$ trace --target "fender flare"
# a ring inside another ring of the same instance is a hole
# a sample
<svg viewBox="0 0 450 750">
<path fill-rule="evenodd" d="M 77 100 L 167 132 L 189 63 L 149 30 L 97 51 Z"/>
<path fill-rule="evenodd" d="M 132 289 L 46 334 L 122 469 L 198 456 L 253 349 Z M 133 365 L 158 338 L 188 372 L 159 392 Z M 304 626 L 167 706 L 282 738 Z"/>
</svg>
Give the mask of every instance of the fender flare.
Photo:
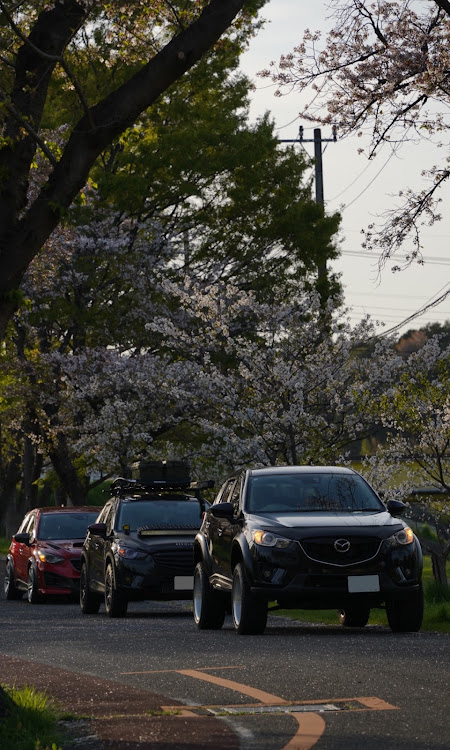
<svg viewBox="0 0 450 750">
<path fill-rule="evenodd" d="M 198 533 L 194 540 L 193 553 L 195 566 L 200 562 L 204 564 L 205 571 L 208 576 L 212 574 L 212 561 L 208 545 L 206 538 L 203 533 Z"/>
<path fill-rule="evenodd" d="M 104 579 L 106 576 L 106 571 L 109 564 L 111 565 L 113 574 L 113 578 L 114 586 L 116 585 L 116 569 L 115 562 L 113 558 L 109 553 L 105 558 L 104 563 Z"/>
<path fill-rule="evenodd" d="M 247 540 L 244 534 L 240 533 L 233 541 L 231 556 L 231 572 L 233 573 L 234 569 L 239 562 L 243 563 L 245 573 L 249 582 L 253 584 L 254 576 L 254 565 Z"/>
</svg>

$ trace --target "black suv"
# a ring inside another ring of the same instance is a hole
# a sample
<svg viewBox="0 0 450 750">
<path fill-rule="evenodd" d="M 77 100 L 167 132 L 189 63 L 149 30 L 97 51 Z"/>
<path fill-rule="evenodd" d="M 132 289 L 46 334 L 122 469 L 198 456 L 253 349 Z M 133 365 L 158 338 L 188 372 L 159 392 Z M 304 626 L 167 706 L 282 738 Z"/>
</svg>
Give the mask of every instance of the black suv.
<svg viewBox="0 0 450 750">
<path fill-rule="evenodd" d="M 392 631 L 416 631 L 420 629 L 423 615 L 422 558 L 419 542 L 405 522 L 397 517 L 405 512 L 406 506 L 399 501 L 391 500 L 385 505 L 361 475 L 349 468 L 333 467 L 292 466 L 267 468 L 241 471 L 225 482 L 207 513 L 194 544 L 195 569 L 194 580 L 194 618 L 198 628 L 221 628 L 230 599 L 235 629 L 241 634 L 261 633 L 265 630 L 269 601 L 277 604 L 272 608 L 338 609 L 341 625 L 362 627 L 368 623 L 370 608 L 385 606 Z"/>
<path fill-rule="evenodd" d="M 165 463 L 160 467 L 139 466 L 140 479 L 116 479 L 111 488 L 111 496 L 94 524 L 89 525 L 82 552 L 80 584 L 80 607 L 84 614 L 96 613 L 104 599 L 106 613 L 111 617 L 120 617 L 126 614 L 128 602 L 148 599 L 157 600 L 179 600 L 192 598 L 193 574 L 193 541 L 200 527 L 203 514 L 208 506 L 202 499 L 200 491 L 211 483 L 192 483 L 184 471 L 170 474 Z"/>
</svg>

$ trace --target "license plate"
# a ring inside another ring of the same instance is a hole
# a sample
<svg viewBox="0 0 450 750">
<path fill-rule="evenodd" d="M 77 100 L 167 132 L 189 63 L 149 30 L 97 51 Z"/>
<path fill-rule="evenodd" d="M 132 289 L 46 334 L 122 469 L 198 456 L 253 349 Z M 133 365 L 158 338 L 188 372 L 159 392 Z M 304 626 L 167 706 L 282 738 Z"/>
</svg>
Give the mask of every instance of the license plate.
<svg viewBox="0 0 450 750">
<path fill-rule="evenodd" d="M 193 576 L 174 576 L 174 590 L 186 590 L 193 589 Z"/>
<path fill-rule="evenodd" d="M 380 591 L 379 576 L 377 575 L 368 575 L 364 576 L 348 576 L 348 589 L 349 593 L 376 592 Z"/>
</svg>

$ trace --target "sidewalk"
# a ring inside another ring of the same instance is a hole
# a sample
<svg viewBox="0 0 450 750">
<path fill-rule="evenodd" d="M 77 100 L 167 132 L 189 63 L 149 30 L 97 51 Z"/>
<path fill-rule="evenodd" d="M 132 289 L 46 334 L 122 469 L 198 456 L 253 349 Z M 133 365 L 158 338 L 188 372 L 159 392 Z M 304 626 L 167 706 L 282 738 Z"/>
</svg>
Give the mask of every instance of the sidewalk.
<svg viewBox="0 0 450 750">
<path fill-rule="evenodd" d="M 176 705 L 178 701 L 119 683 L 7 656 L 0 654 L 0 683 L 18 686 L 32 686 L 54 698 L 60 708 L 72 715 L 80 717 L 80 721 L 64 723 L 72 739 L 64 744 L 63 750 L 78 748 L 82 750 L 206 750 L 239 750 L 239 740 L 224 721 L 211 717 L 189 717 L 173 715 L 161 715 L 161 707 L 168 704 Z M 14 748 L 2 748 L 2 750 L 14 750 Z"/>
</svg>

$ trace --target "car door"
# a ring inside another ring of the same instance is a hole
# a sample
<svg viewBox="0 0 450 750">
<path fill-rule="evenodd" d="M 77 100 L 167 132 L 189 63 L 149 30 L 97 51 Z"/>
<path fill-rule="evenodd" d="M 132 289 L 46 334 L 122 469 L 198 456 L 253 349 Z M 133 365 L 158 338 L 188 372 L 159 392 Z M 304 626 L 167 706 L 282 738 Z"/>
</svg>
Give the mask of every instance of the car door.
<svg viewBox="0 0 450 750">
<path fill-rule="evenodd" d="M 231 518 L 223 519 L 222 533 L 220 539 L 221 551 L 220 558 L 223 566 L 221 573 L 227 578 L 232 579 L 231 558 L 233 539 L 240 533 L 242 526 L 241 500 L 244 475 L 240 475 L 231 488 L 228 500 L 233 506 L 233 515 Z"/>
<path fill-rule="evenodd" d="M 96 522 L 106 524 L 106 532 L 105 536 L 90 531 L 89 536 L 88 553 L 89 581 L 90 585 L 93 590 L 102 592 L 104 589 L 105 556 L 107 548 L 109 548 L 111 542 L 110 538 L 113 526 L 116 503 L 112 500 L 105 505 Z"/>
<path fill-rule="evenodd" d="M 26 584 L 28 579 L 28 566 L 31 553 L 31 547 L 25 543 L 15 542 L 14 557 L 14 562 L 16 573 L 16 579 L 21 581 Z M 19 533 L 28 533 L 30 538 L 30 544 L 34 542 L 36 526 L 36 513 L 33 512 L 28 515 L 19 529 Z"/>
<path fill-rule="evenodd" d="M 222 539 L 225 519 L 214 516 L 213 512 L 207 513 L 207 533 L 212 564 L 212 574 L 219 574 L 225 567 L 221 560 L 223 549 Z M 224 483 L 215 500 L 212 507 L 220 503 L 228 502 L 232 490 L 236 482 L 236 477 L 233 478 Z"/>
<path fill-rule="evenodd" d="M 222 502 L 232 503 L 234 511 L 232 517 L 220 518 L 216 519 L 217 523 L 215 544 L 215 548 L 217 563 L 217 573 L 221 576 L 231 581 L 232 577 L 231 568 L 231 558 L 232 542 L 235 536 L 239 533 L 241 526 L 240 515 L 240 501 L 242 482 L 242 477 L 241 475 L 231 481 L 227 490 L 222 499 Z"/>
</svg>

